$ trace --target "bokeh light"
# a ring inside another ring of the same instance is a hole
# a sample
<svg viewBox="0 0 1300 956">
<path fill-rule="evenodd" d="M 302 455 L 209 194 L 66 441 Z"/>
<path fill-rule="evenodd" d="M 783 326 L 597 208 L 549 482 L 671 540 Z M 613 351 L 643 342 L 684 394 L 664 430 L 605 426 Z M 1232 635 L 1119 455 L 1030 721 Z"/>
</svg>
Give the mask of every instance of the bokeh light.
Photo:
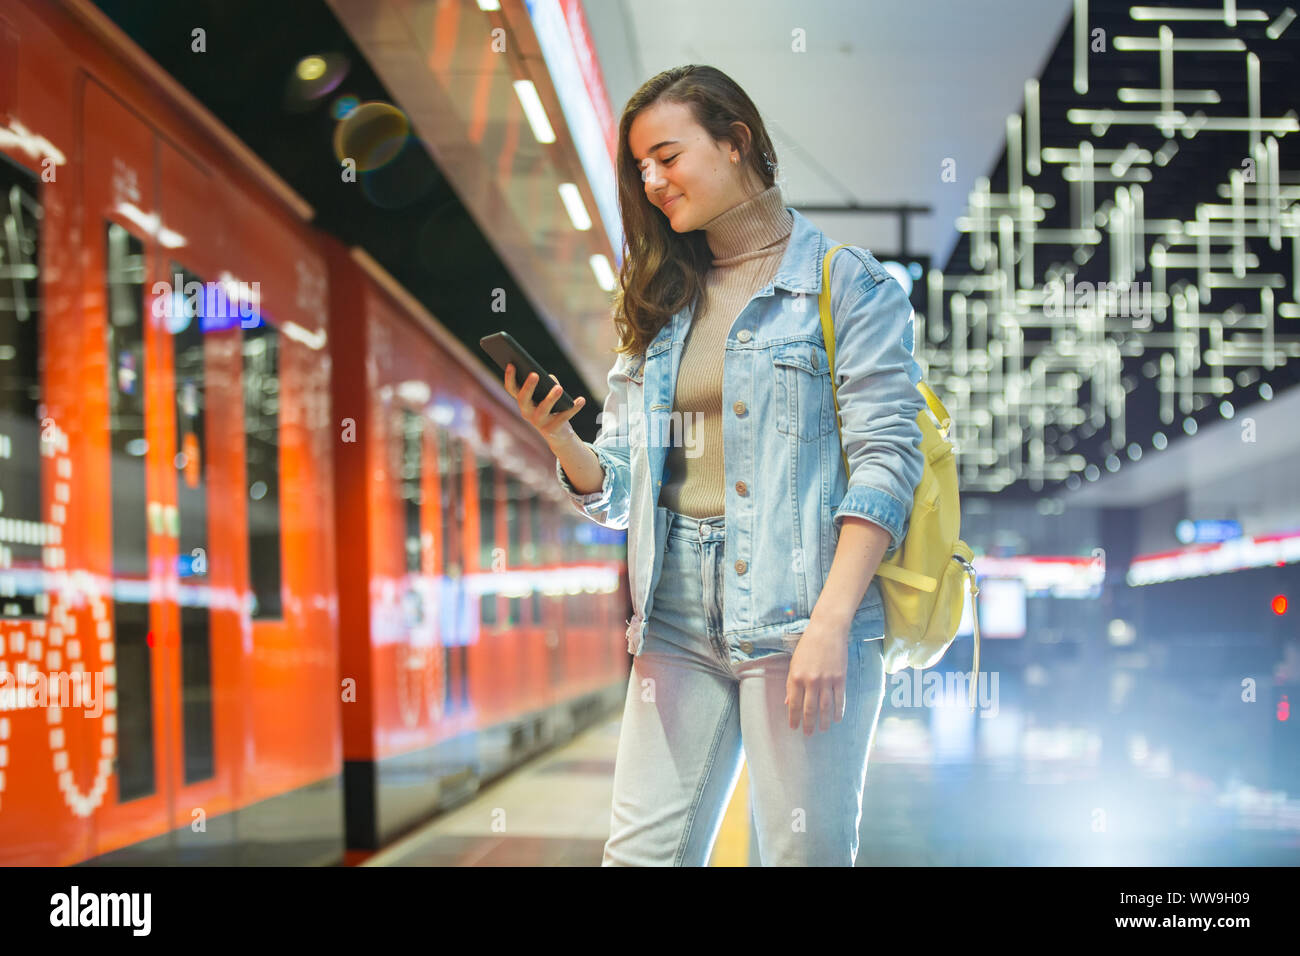
<svg viewBox="0 0 1300 956">
<path fill-rule="evenodd" d="M 340 163 L 349 158 L 355 161 L 357 170 L 364 171 L 378 168 L 393 159 L 404 145 L 410 133 L 410 125 L 406 116 L 400 109 L 386 102 L 372 101 L 360 105 L 347 114 L 336 126 L 333 142 L 335 154 Z"/>
<path fill-rule="evenodd" d="M 314 81 L 324 74 L 326 70 L 326 61 L 320 56 L 309 56 L 300 61 L 296 70 L 297 77 L 305 81 Z"/>
<path fill-rule="evenodd" d="M 347 117 L 359 104 L 359 100 L 356 96 L 349 94 L 345 94 L 335 99 L 331 105 L 331 114 L 335 120 L 341 120 Z"/>
<path fill-rule="evenodd" d="M 350 68 L 350 60 L 342 53 L 320 53 L 305 57 L 298 62 L 288 78 L 284 92 L 283 105 L 287 111 L 297 113 L 305 112 L 319 105 L 322 98 L 333 92 L 346 76 Z"/>
</svg>

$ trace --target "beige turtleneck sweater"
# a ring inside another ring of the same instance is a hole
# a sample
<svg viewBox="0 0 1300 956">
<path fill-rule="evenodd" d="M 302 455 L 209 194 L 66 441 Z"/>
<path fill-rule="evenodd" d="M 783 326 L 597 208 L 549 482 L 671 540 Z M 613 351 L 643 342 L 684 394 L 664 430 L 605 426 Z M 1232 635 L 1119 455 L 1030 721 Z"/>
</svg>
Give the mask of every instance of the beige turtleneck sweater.
<svg viewBox="0 0 1300 956">
<path fill-rule="evenodd" d="M 756 293 L 772 281 L 784 255 L 793 226 L 793 215 L 785 208 L 779 185 L 773 186 L 713 218 L 703 226 L 714 259 L 705 281 L 705 295 L 687 331 L 676 385 L 670 441 L 659 505 L 695 518 L 718 517 L 725 513 L 725 480 L 722 425 L 722 384 L 725 341 L 735 319 Z"/>
</svg>

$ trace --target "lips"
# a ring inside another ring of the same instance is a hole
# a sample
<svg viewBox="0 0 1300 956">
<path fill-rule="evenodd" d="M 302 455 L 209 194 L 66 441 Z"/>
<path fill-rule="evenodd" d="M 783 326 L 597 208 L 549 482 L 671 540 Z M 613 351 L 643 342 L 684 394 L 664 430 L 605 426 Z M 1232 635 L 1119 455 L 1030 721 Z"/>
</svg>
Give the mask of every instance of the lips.
<svg viewBox="0 0 1300 956">
<path fill-rule="evenodd" d="M 666 213 L 673 204 L 682 197 L 680 195 L 676 197 L 673 197 L 666 202 L 664 204 L 662 208 Z"/>
</svg>

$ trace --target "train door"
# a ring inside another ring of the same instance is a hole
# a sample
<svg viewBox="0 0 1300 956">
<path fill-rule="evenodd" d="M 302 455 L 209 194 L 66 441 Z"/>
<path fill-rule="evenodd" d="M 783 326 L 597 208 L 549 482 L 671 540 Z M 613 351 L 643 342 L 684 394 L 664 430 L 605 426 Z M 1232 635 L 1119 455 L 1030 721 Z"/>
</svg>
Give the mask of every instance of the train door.
<svg viewBox="0 0 1300 956">
<path fill-rule="evenodd" d="M 85 517 L 86 565 L 112 587 L 106 622 L 111 641 L 101 652 L 106 688 L 115 692 L 115 736 L 104 741 L 104 757 L 111 761 L 116 790 L 97 817 L 92 852 L 99 854 L 147 837 L 162 817 L 170 819 L 172 795 L 159 768 L 168 750 L 164 700 L 166 621 L 160 604 L 151 600 L 157 579 L 151 572 L 151 560 L 164 552 L 167 519 L 159 494 L 158 474 L 147 451 L 159 422 L 149 399 L 158 347 L 147 321 L 149 258 L 153 241 L 150 217 L 156 203 L 153 135 L 149 127 L 89 77 L 83 87 L 81 127 L 84 135 L 83 226 L 86 321 L 82 475 L 73 475 L 72 492 L 95 500 L 74 509 Z"/>
<path fill-rule="evenodd" d="M 88 477 L 98 470 L 103 480 L 77 486 L 107 499 L 88 531 L 92 567 L 105 569 L 112 582 L 111 627 L 117 711 L 114 747 L 117 793 L 99 819 L 93 851 L 100 854 L 156 833 L 160 820 L 213 848 L 209 818 L 230 808 L 230 776 L 216 776 L 210 569 L 214 562 L 209 535 L 207 439 L 204 416 L 210 360 L 200 317 L 188 314 L 196 305 L 184 289 L 220 261 L 213 246 L 220 234 L 199 208 L 213 209 L 207 177 L 101 85 L 87 77 L 83 95 L 84 169 L 87 316 L 86 435 Z"/>
<path fill-rule="evenodd" d="M 155 337 L 159 345 L 157 407 L 162 420 L 156 452 L 164 506 L 175 519 L 168 530 L 166 559 L 158 562 L 168 592 L 177 598 L 168 604 L 167 702 L 177 733 L 170 738 L 167 764 L 170 789 L 178 795 L 169 824 L 181 834 L 181 843 L 196 842 L 210 849 L 232 845 L 235 833 L 213 818 L 232 811 L 242 728 L 235 690 L 240 683 L 242 617 L 236 602 L 217 598 L 238 593 L 243 574 L 243 538 L 235 521 L 213 522 L 214 513 L 231 513 L 212 500 L 228 502 L 239 485 L 242 463 L 234 449 L 240 449 L 240 306 L 221 242 L 226 234 L 217 193 L 225 186 L 166 140 L 158 140 L 159 181 L 158 282 L 153 290 L 169 298 L 154 297 Z M 205 861 L 218 862 L 218 856 L 204 855 Z"/>
</svg>

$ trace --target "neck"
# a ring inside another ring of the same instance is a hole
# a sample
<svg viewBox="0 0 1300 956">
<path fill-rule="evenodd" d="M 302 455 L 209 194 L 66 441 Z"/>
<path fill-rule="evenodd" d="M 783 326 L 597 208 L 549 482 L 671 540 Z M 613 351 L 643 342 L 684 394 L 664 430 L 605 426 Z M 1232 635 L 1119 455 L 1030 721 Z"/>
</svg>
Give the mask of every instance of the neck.
<svg viewBox="0 0 1300 956">
<path fill-rule="evenodd" d="M 780 187 L 776 184 L 737 204 L 703 225 L 715 265 L 761 251 L 785 239 L 793 229 L 793 217 L 784 205 Z"/>
</svg>

